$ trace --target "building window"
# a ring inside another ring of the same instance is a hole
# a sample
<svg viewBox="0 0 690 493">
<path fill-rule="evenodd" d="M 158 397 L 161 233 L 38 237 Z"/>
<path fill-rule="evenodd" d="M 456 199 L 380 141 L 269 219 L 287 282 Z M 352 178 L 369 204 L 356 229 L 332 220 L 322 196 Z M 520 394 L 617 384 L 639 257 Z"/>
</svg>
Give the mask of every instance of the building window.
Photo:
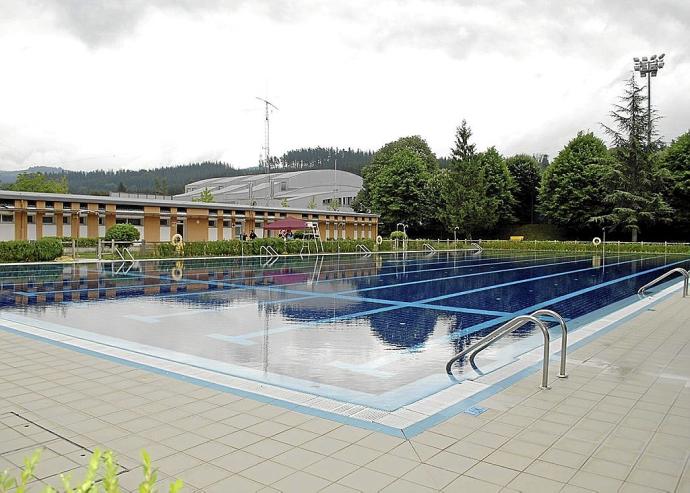
<svg viewBox="0 0 690 493">
<path fill-rule="evenodd" d="M 44 216 L 43 219 L 43 224 L 54 224 L 54 218 L 51 214 L 50 216 Z"/>
<path fill-rule="evenodd" d="M 105 217 L 103 216 L 99 216 L 98 222 L 99 226 L 104 226 L 105 224 Z"/>
<path fill-rule="evenodd" d="M 0 214 L 0 223 L 7 224 L 12 223 L 14 222 L 12 213 L 6 213 L 4 214 Z"/>
<path fill-rule="evenodd" d="M 54 202 L 50 201 L 46 201 L 45 203 L 45 207 L 47 208 L 51 208 L 54 207 Z"/>
<path fill-rule="evenodd" d="M 214 221 L 213 219 L 208 221 L 209 228 L 213 228 L 217 227 L 217 223 L 215 219 Z"/>
<path fill-rule="evenodd" d="M 29 214 L 27 218 L 27 223 L 30 224 L 34 224 L 35 222 L 35 216 L 33 214 Z"/>
<path fill-rule="evenodd" d="M 87 216 L 79 216 L 79 224 L 82 225 L 86 225 L 87 222 L 86 217 Z"/>
<path fill-rule="evenodd" d="M 160 219 L 160 226 L 163 226 L 168 227 L 170 224 L 170 220 L 168 219 Z"/>
<path fill-rule="evenodd" d="M 63 215 L 63 225 L 70 225 L 71 223 L 71 216 L 69 215 Z"/>
<path fill-rule="evenodd" d="M 286 191 L 287 189 L 287 183 L 288 182 L 284 181 L 280 183 L 280 190 L 282 191 Z"/>
<path fill-rule="evenodd" d="M 223 227 L 228 228 L 230 228 L 232 225 L 230 220 L 224 220 L 223 223 Z"/>
</svg>

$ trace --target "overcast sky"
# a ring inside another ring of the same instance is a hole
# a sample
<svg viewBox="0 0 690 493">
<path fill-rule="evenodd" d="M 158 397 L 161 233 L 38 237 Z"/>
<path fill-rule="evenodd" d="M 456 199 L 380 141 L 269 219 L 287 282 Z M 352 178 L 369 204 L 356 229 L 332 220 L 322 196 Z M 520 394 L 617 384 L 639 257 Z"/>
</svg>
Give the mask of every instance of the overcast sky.
<svg viewBox="0 0 690 493">
<path fill-rule="evenodd" d="M 690 128 L 690 2 L 684 0 L 530 1 L 350 0 L 346 1 L 273 0 L 1 0 L 0 5 L 0 169 L 14 169 L 34 165 L 56 165 L 71 169 L 136 168 L 203 160 L 222 160 L 239 167 L 255 165 L 263 151 L 263 109 L 256 96 L 268 97 L 280 109 L 271 114 L 271 155 L 279 155 L 290 149 L 317 145 L 373 149 L 404 135 L 422 135 L 439 156 L 447 156 L 455 128 L 464 117 L 472 127 L 479 148 L 495 145 L 505 156 L 520 152 L 556 154 L 581 128 L 602 135 L 601 127 L 632 68 L 632 57 L 666 52 L 667 65 L 652 83 L 653 102 L 664 116 L 659 128 L 668 141 Z"/>
</svg>

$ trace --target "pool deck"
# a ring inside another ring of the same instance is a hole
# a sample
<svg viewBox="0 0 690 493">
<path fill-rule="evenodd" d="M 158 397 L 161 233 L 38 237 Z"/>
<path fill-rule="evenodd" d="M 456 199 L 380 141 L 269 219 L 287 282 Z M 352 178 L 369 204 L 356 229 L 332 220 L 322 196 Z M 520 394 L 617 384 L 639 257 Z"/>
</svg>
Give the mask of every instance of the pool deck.
<svg viewBox="0 0 690 493">
<path fill-rule="evenodd" d="M 79 479 L 89 451 L 97 447 L 115 450 L 123 468 L 120 481 L 126 491 L 135 491 L 141 476 L 138 454 L 143 447 L 151 454 L 165 492 L 171 477 L 185 480 L 184 492 L 308 491 L 470 491 L 583 492 L 690 491 L 690 299 L 683 299 L 679 292 L 568 355 L 568 379 L 553 379 L 551 391 L 539 390 L 540 373 L 534 373 L 478 404 L 487 410 L 477 416 L 463 412 L 409 440 L 346 425 L 91 356 L 0 330 L 0 469 L 16 470 L 23 457 L 44 446 L 36 486 L 59 484 L 58 473 L 73 470 Z M 556 375 L 558 360 L 553 358 L 551 375 Z"/>
</svg>

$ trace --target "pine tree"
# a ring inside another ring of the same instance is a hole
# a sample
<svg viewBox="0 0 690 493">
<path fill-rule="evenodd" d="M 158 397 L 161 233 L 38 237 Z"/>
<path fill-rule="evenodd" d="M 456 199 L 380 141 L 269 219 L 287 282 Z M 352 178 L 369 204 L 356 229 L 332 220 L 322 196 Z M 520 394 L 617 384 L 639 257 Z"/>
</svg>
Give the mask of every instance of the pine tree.
<svg viewBox="0 0 690 493">
<path fill-rule="evenodd" d="M 471 129 L 464 118 L 461 125 L 456 128 L 454 143 L 454 146 L 451 150 L 451 159 L 457 161 L 464 161 L 470 159 L 475 155 L 476 145 L 469 142 L 472 135 Z"/>
<path fill-rule="evenodd" d="M 656 151 L 662 147 L 655 125 L 659 118 L 654 111 L 649 119 L 645 106 L 647 99 L 643 91 L 644 87 L 638 85 L 633 74 L 627 82 L 624 94 L 620 99 L 622 104 L 616 104 L 610 114 L 615 127 L 603 126 L 606 132 L 612 140 L 615 162 L 607 182 L 610 191 L 604 199 L 611 209 L 608 214 L 592 217 L 592 222 L 611 229 L 620 228 L 631 233 L 631 240 L 636 241 L 642 226 L 669 221 L 672 210 L 659 191 L 661 187 L 655 156 Z"/>
</svg>

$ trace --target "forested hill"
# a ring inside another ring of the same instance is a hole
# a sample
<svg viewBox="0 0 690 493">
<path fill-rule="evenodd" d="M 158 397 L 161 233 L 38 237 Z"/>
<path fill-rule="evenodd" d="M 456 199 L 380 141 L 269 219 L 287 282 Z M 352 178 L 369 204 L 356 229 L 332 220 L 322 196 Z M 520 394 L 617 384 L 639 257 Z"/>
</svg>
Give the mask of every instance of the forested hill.
<svg viewBox="0 0 690 493">
<path fill-rule="evenodd" d="M 289 171 L 293 171 L 311 169 L 333 169 L 336 165 L 338 170 L 345 171 L 361 175 L 363 166 L 369 164 L 373 158 L 374 152 L 348 148 L 349 149 L 315 147 L 317 148 L 305 148 L 288 151 L 279 158 L 273 159 L 271 164 L 273 168 Z"/>
<path fill-rule="evenodd" d="M 219 162 L 201 162 L 182 165 L 138 170 L 99 170 L 79 172 L 67 171 L 61 174 L 47 175 L 51 177 L 59 177 L 66 176 L 70 193 L 83 194 L 107 194 L 112 191 L 151 193 L 169 195 L 183 192 L 185 184 L 212 177 L 231 176 L 258 172 L 258 168 L 242 169 L 237 169 L 225 163 Z"/>
<path fill-rule="evenodd" d="M 59 178 L 66 176 L 70 193 L 83 194 L 99 194 L 106 195 L 111 191 L 150 193 L 165 195 L 173 195 L 183 192 L 186 184 L 208 178 L 262 173 L 266 171 L 264 162 L 255 167 L 238 169 L 226 163 L 206 161 L 195 163 L 138 170 L 123 170 L 63 171 L 58 168 L 47 168 L 43 171 L 51 178 Z M 271 158 L 271 171 L 292 171 L 316 169 L 333 169 L 336 164 L 338 169 L 361 175 L 363 167 L 371 162 L 374 152 L 365 150 L 315 147 L 291 150 L 279 157 Z M 443 158 L 438 160 L 442 167 L 447 164 Z M 9 184 L 14 180 L 14 176 L 6 180 Z"/>
<path fill-rule="evenodd" d="M 100 170 L 79 172 L 69 171 L 48 175 L 52 177 L 66 176 L 70 193 L 85 194 L 107 194 L 112 191 L 151 193 L 170 195 L 183 192 L 186 184 L 208 178 L 253 174 L 265 172 L 265 165 L 240 169 L 223 162 L 201 162 L 139 170 Z M 337 158 L 337 169 L 361 175 L 362 167 L 371 161 L 374 152 L 359 150 L 317 147 L 289 151 L 279 158 L 272 158 L 271 171 L 292 171 L 314 169 L 332 169 Z"/>
</svg>

